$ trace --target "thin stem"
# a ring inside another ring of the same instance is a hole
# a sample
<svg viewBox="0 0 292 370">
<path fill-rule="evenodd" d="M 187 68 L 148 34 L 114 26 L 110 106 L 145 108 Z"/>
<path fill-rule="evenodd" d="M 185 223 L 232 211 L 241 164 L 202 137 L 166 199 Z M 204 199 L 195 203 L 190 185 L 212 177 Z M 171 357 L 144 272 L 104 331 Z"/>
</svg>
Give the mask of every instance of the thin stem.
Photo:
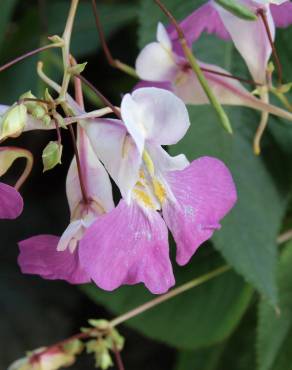
<svg viewBox="0 0 292 370">
<path fill-rule="evenodd" d="M 217 75 L 224 77 L 225 77 L 237 80 L 248 84 L 258 86 L 262 86 L 264 85 L 260 83 L 255 81 L 246 79 L 241 77 L 236 76 L 226 73 L 218 71 L 213 70 L 208 68 L 202 67 L 200 67 L 203 72 L 209 73 Z"/>
<path fill-rule="evenodd" d="M 217 276 L 218 276 L 231 269 L 230 266 L 224 265 L 208 273 L 194 279 L 184 284 L 179 287 L 174 289 L 169 292 L 150 301 L 114 319 L 110 323 L 113 328 L 114 327 L 156 306 L 184 292 L 197 286 L 202 284 L 207 281 Z"/>
<path fill-rule="evenodd" d="M 96 25 L 100 40 L 102 48 L 108 62 L 111 66 L 120 70 L 135 78 L 139 78 L 134 68 L 122 62 L 117 59 L 114 59 L 107 44 L 105 36 L 96 5 L 96 0 L 91 0 Z"/>
<path fill-rule="evenodd" d="M 220 121 L 223 126 L 227 131 L 227 132 L 232 133 L 232 130 L 229 119 L 220 103 L 219 102 L 213 92 L 209 86 L 207 81 L 195 57 L 192 52 L 188 46 L 182 29 L 174 17 L 160 0 L 154 0 L 155 2 L 170 20 L 173 24 L 176 30 L 183 50 L 186 58 L 190 64 L 198 79 L 211 104 L 215 110 Z"/>
<path fill-rule="evenodd" d="M 44 73 L 43 68 L 43 62 L 41 61 L 40 60 L 37 64 L 37 72 L 39 77 L 49 86 L 54 90 L 60 94 L 61 88 L 56 82 L 51 79 Z"/>
<path fill-rule="evenodd" d="M 76 75 L 76 78 L 80 79 L 82 82 L 92 89 L 95 93 L 103 102 L 106 106 L 110 107 L 114 114 L 120 119 L 121 119 L 121 115 L 119 110 L 100 92 L 94 85 L 83 76 L 81 75 Z"/>
<path fill-rule="evenodd" d="M 282 77 L 283 77 L 282 73 L 282 69 L 279 57 L 273 41 L 273 39 L 269 26 L 265 11 L 264 9 L 258 9 L 257 13 L 259 14 L 263 22 L 269 41 L 275 61 L 276 65 L 277 65 L 278 75 L 278 82 L 280 86 L 282 83 Z"/>
<path fill-rule="evenodd" d="M 115 356 L 116 361 L 118 368 L 118 370 L 125 370 L 125 369 L 122 359 L 120 352 L 117 348 L 115 344 L 114 345 L 113 352 Z"/>
<path fill-rule="evenodd" d="M 16 190 L 19 190 L 26 180 L 31 172 L 33 165 L 33 156 L 29 151 L 25 150 L 22 151 L 25 153 L 26 163 L 26 165 L 24 170 L 22 174 L 17 181 L 14 187 L 15 187 Z"/>
<path fill-rule="evenodd" d="M 77 147 L 75 134 L 72 125 L 68 125 L 72 141 L 74 152 L 76 159 L 76 161 L 78 173 L 80 185 L 82 196 L 84 203 L 87 204 L 89 203 L 89 199 L 87 195 L 85 184 L 83 180 L 83 176 L 82 171 L 80 159 L 78 149 Z"/>
<path fill-rule="evenodd" d="M 105 334 L 112 328 L 160 304 L 186 291 L 202 284 L 218 276 L 231 269 L 231 266 L 224 265 L 208 273 L 194 279 L 169 292 L 142 305 L 126 313 L 109 322 L 109 328 L 105 330 Z M 96 328 L 93 328 L 84 332 L 78 333 L 66 339 L 56 343 L 46 348 L 41 352 L 33 356 L 40 356 L 48 352 L 53 348 L 57 347 L 61 347 L 65 344 L 77 339 L 86 339 L 92 337 L 94 333 L 101 331 Z M 124 370 L 124 368 L 122 367 L 119 369 Z"/>
<path fill-rule="evenodd" d="M 65 124 L 69 124 L 82 120 L 98 118 L 108 114 L 112 113 L 112 112 L 111 108 L 107 107 L 105 107 L 97 110 L 82 114 L 83 115 L 69 117 L 65 118 Z"/>
<path fill-rule="evenodd" d="M 290 229 L 283 233 L 278 236 L 277 241 L 278 244 L 282 244 L 292 239 L 292 230 Z"/>
<path fill-rule="evenodd" d="M 1 72 L 9 68 L 25 59 L 52 48 L 58 48 L 62 47 L 62 44 L 54 43 L 55 44 L 50 44 L 36 49 L 28 52 L 20 56 L 5 64 L 0 67 L 0 72 Z"/>
<path fill-rule="evenodd" d="M 253 148 L 254 152 L 256 155 L 260 155 L 261 151 L 261 140 L 264 132 L 266 128 L 268 123 L 269 114 L 267 111 L 263 111 L 262 110 L 260 123 L 257 129 L 256 133 L 254 137 Z M 265 91 L 261 93 L 261 99 L 263 102 L 268 104 L 269 102 L 268 95 L 267 91 Z"/>
<path fill-rule="evenodd" d="M 56 102 L 59 102 L 65 99 L 65 96 L 67 92 L 70 81 L 71 75 L 68 71 L 68 69 L 70 66 L 70 44 L 73 27 L 75 17 L 79 1 L 80 0 L 71 0 L 71 4 L 66 24 L 62 37 L 64 41 L 64 45 L 62 49 L 64 72 L 61 90 L 59 97 Z"/>
</svg>

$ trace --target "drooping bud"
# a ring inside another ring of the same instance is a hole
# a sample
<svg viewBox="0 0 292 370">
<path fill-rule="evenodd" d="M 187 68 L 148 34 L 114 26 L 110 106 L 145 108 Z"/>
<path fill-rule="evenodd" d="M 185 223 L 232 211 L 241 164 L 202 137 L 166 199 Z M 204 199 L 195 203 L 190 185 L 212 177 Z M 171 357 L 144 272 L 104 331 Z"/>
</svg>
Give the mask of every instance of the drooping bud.
<svg viewBox="0 0 292 370">
<path fill-rule="evenodd" d="M 54 35 L 47 38 L 54 44 L 60 45 L 60 46 L 64 44 L 64 41 L 62 37 L 61 39 L 61 37 L 57 35 Z"/>
<path fill-rule="evenodd" d="M 0 140 L 1 140 L 8 137 L 18 137 L 22 132 L 25 126 L 27 119 L 27 109 L 25 105 L 23 104 L 16 104 L 7 110 L 0 121 Z"/>
<path fill-rule="evenodd" d="M 55 167 L 56 165 L 61 163 L 62 151 L 62 145 L 60 145 L 55 141 L 50 141 L 43 151 L 42 155 L 43 165 L 43 172 L 47 171 Z"/>
<path fill-rule="evenodd" d="M 76 356 L 81 352 L 70 353 L 66 351 L 63 347 L 54 347 L 50 349 L 41 348 L 32 352 L 28 353 L 26 357 L 18 360 L 11 364 L 8 370 L 57 370 L 61 368 L 70 366 L 75 362 Z"/>
</svg>

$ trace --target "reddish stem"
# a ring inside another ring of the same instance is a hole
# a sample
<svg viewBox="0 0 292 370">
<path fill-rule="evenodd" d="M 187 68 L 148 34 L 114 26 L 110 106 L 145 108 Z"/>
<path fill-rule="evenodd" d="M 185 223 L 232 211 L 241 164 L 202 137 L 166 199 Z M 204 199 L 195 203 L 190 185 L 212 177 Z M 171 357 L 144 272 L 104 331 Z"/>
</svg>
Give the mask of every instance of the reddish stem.
<svg viewBox="0 0 292 370">
<path fill-rule="evenodd" d="M 57 47 L 52 44 L 35 49 L 20 56 L 5 64 L 0 67 L 0 72 L 1 72 L 7 69 L 21 61 L 27 58 L 37 54 L 53 47 Z"/>
<path fill-rule="evenodd" d="M 282 83 L 282 69 L 279 57 L 273 41 L 272 35 L 269 26 L 268 21 L 266 15 L 266 13 L 264 9 L 258 9 L 257 13 L 261 18 L 263 22 L 269 41 L 275 61 L 277 67 L 278 73 L 278 82 L 280 86 Z"/>
<path fill-rule="evenodd" d="M 205 72 L 217 75 L 224 77 L 230 78 L 233 79 L 249 84 L 257 86 L 262 86 L 262 84 L 258 82 L 251 80 L 246 79 L 241 77 L 235 76 L 227 73 L 221 72 L 206 68 L 202 67 L 200 67 L 203 72 Z"/>
<path fill-rule="evenodd" d="M 76 78 L 78 78 L 91 89 L 95 92 L 95 93 L 103 102 L 106 106 L 110 107 L 115 114 L 119 119 L 121 119 L 121 115 L 119 111 L 104 95 L 89 81 L 83 76 L 81 75 L 76 75 Z"/>
<path fill-rule="evenodd" d="M 113 352 L 115 356 L 115 358 L 118 368 L 118 370 L 125 370 L 125 369 L 122 359 L 120 352 L 117 348 L 115 344 L 114 345 Z"/>
<path fill-rule="evenodd" d="M 116 67 L 116 63 L 113 57 L 107 44 L 105 36 L 100 20 L 95 0 L 92 0 L 92 6 L 95 19 L 95 21 L 99 36 L 102 47 L 109 64 L 114 67 Z"/>
</svg>

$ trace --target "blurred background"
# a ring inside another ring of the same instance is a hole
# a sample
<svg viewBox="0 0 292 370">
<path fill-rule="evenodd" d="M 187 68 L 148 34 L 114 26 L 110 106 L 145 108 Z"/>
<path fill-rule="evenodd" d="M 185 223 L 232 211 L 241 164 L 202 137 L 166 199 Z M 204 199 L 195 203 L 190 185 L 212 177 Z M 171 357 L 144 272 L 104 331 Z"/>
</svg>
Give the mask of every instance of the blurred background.
<svg viewBox="0 0 292 370">
<path fill-rule="evenodd" d="M 50 140 L 55 140 L 55 132 L 29 132 L 8 143 L 29 148 L 35 155 L 35 164 L 32 174 L 22 189 L 26 207 L 20 218 L 12 222 L 0 221 L 0 368 L 5 370 L 12 361 L 23 356 L 26 351 L 54 343 L 79 331 L 80 326 L 86 326 L 88 318 L 111 318 L 153 297 L 143 287 L 123 288 L 116 293 L 105 293 L 91 286 L 81 288 L 57 281 L 46 281 L 34 276 L 21 275 L 17 265 L 18 241 L 37 234 L 61 234 L 68 223 L 69 213 L 65 196 L 65 178 L 73 153 L 68 133 L 63 130 L 64 155 L 62 165 L 46 173 L 42 173 L 41 154 L 43 149 Z M 175 299 L 120 328 L 121 333 L 127 340 L 122 356 L 127 370 L 141 369 L 162 370 L 206 370 L 217 369 L 248 370 L 255 369 L 256 298 L 250 285 L 232 271 L 223 276 Z M 26 52 L 45 44 L 47 35 L 62 34 L 70 0 L 0 0 L 0 65 Z M 147 12 L 150 1 L 120 0 L 98 0 L 98 7 L 102 22 L 113 56 L 133 66 L 140 46 L 155 38 L 156 18 L 164 19 L 156 8 L 153 14 Z M 72 53 L 79 62 L 88 62 L 84 75 L 114 103 L 118 105 L 123 94 L 131 90 L 137 81 L 109 67 L 101 50 L 90 1 L 80 1 L 72 39 Z M 38 60 L 44 61 L 46 73 L 58 81 L 61 77 L 62 67 L 58 52 L 50 51 L 29 59 L 0 74 L 0 104 L 12 104 L 24 92 L 30 90 L 39 97 L 43 94 L 44 86 L 37 77 L 35 68 Z M 199 251 L 195 260 L 184 269 L 176 268 L 177 282 L 182 283 L 224 263 L 222 258 L 210 243 Z M 264 145 L 268 152 L 264 166 L 265 170 L 271 176 L 289 172 L 287 160 L 288 144 L 277 153 L 273 149 L 282 133 L 281 128 L 279 132 L 267 133 L 267 140 Z M 231 66 L 233 59 L 230 52 L 230 45 L 208 38 L 197 44 L 197 52 L 208 45 L 210 61 L 216 61 L 220 57 L 226 65 Z M 216 134 L 206 128 L 205 134 L 212 140 L 201 147 L 202 153 L 216 152 L 221 144 L 224 152 L 229 150 L 230 144 L 227 139 L 222 145 L 222 134 L 216 126 Z M 169 1 L 182 17 L 204 1 L 187 2 Z M 265 181 L 253 184 L 253 179 L 259 171 L 256 166 L 242 173 L 243 183 L 250 176 L 252 191 L 262 189 Z M 91 356 L 82 356 L 71 369 L 92 369 L 95 363 Z M 5 177 L 5 181 L 12 184 L 23 167 L 21 159 Z M 90 91 L 85 91 L 86 109 L 96 108 L 100 103 Z M 277 190 L 286 196 L 291 187 L 289 182 L 280 185 L 275 181 Z M 190 135 L 187 144 L 192 149 L 200 140 L 200 135 Z M 195 113 L 198 117 L 213 114 L 208 108 L 199 108 Z M 253 133 L 243 125 L 243 137 L 251 142 Z M 241 61 L 233 65 L 233 71 L 246 72 Z M 243 226 L 248 230 L 248 213 L 244 213 Z M 257 235 L 263 230 L 258 225 L 249 235 Z M 247 147 L 239 145 L 240 149 L 237 164 Z M 267 190 L 266 197 L 272 201 L 272 193 Z M 252 116 L 244 111 L 244 121 Z M 284 204 L 281 216 L 277 215 L 280 220 L 284 213 Z M 235 229 L 237 236 L 243 232 Z M 213 141 L 214 137 L 221 142 Z"/>
</svg>

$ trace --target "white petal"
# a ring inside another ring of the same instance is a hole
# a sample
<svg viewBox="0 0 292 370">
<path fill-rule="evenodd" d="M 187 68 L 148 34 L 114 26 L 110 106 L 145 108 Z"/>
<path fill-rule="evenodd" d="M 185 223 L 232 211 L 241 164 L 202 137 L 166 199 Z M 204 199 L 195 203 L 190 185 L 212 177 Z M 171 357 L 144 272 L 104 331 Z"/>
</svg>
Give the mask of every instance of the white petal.
<svg viewBox="0 0 292 370">
<path fill-rule="evenodd" d="M 84 127 L 89 138 L 94 152 L 103 163 L 105 167 L 119 188 L 124 199 L 128 202 L 130 202 L 132 190 L 136 183 L 139 177 L 139 171 L 142 161 L 142 156 L 139 152 L 137 147 L 130 136 L 129 136 L 125 127 L 121 121 L 112 119 L 99 119 L 88 121 L 84 126 Z"/>
<path fill-rule="evenodd" d="M 0 105 L 0 116 L 2 116 L 6 111 L 7 110 L 11 107 L 10 106 L 4 105 Z"/>
<path fill-rule="evenodd" d="M 135 90 L 130 96 L 129 94 L 122 100 L 121 111 L 123 120 L 127 128 L 140 150 L 141 150 L 143 136 L 146 141 L 155 143 L 158 145 L 169 145 L 177 143 L 185 134 L 189 127 L 190 123 L 188 113 L 185 105 L 182 100 L 172 93 L 164 89 L 152 88 L 143 88 Z"/>
<path fill-rule="evenodd" d="M 189 162 L 184 154 L 181 154 L 173 157 L 168 154 L 161 146 L 152 145 L 148 145 L 147 150 L 154 164 L 155 170 L 157 172 L 162 174 L 171 171 L 182 170 L 186 168 L 189 164 Z"/>
<path fill-rule="evenodd" d="M 72 242 L 76 241 L 75 248 L 77 245 L 77 241 L 81 238 L 81 234 L 83 233 L 84 228 L 83 224 L 81 220 L 76 220 L 72 222 L 71 222 L 66 229 L 62 235 L 57 246 L 57 250 L 61 252 L 65 250 L 71 246 L 72 248 Z M 72 253 L 75 250 L 71 250 Z"/>
<path fill-rule="evenodd" d="M 167 32 L 167 31 L 164 26 L 161 22 L 159 22 L 157 28 L 157 35 L 156 33 L 157 40 L 165 49 L 171 51 L 172 49 L 172 44 Z"/>
<path fill-rule="evenodd" d="M 139 54 L 136 60 L 136 71 L 139 77 L 142 79 L 150 81 L 170 81 L 174 80 L 177 72 L 178 68 L 175 62 L 175 58 L 173 53 L 169 50 L 165 49 L 160 43 L 156 42 L 152 42 L 144 47 Z"/>
<path fill-rule="evenodd" d="M 233 15 L 229 12 L 225 10 L 220 6 L 213 3 L 217 10 L 234 43 L 235 46 L 244 59 L 254 80 L 261 83 L 265 82 L 266 78 L 266 73 L 267 63 L 271 54 L 271 48 L 263 22 L 260 18 L 256 21 L 249 21 L 243 20 Z M 266 8 L 266 15 L 273 40 L 275 35 L 275 26 L 268 6 Z"/>
<path fill-rule="evenodd" d="M 105 169 L 98 159 L 94 152 L 87 136 L 82 128 L 78 126 L 77 139 L 77 146 L 79 154 L 83 180 L 87 195 L 91 199 L 95 199 L 101 206 L 107 212 L 114 208 L 114 204 L 112 196 L 112 189 L 109 177 Z M 82 196 L 77 166 L 75 156 L 71 163 L 68 173 L 66 183 L 66 191 L 71 213 L 82 200 Z"/>
</svg>

